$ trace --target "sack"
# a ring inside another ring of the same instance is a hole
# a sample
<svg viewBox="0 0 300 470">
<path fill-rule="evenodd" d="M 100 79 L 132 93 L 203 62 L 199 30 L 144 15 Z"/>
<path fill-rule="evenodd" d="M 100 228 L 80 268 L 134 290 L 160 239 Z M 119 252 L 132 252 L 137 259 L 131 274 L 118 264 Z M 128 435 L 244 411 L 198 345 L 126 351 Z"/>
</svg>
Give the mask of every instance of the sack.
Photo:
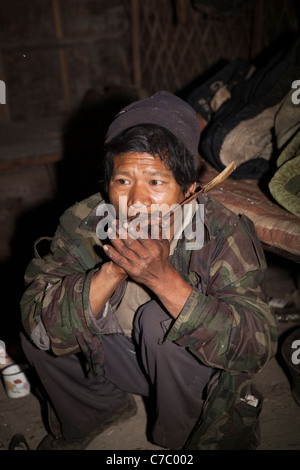
<svg viewBox="0 0 300 470">
<path fill-rule="evenodd" d="M 277 167 L 278 167 L 269 183 L 269 189 L 272 195 L 278 203 L 291 213 L 299 217 L 300 217 L 300 128 L 280 154 L 277 160 Z"/>
<path fill-rule="evenodd" d="M 254 71 L 251 64 L 241 60 L 233 61 L 211 79 L 192 93 L 187 101 L 194 107 L 195 111 L 207 118 L 208 123 L 201 135 L 200 144 L 200 155 L 221 172 L 231 161 L 235 161 L 237 167 L 231 176 L 237 179 L 247 178 L 257 179 L 264 175 L 270 168 L 270 160 L 274 153 L 274 122 L 276 114 L 291 88 L 291 84 L 300 74 L 300 41 L 298 38 L 293 44 L 284 46 L 263 66 Z M 219 108 L 214 110 L 211 105 L 214 101 L 215 95 L 212 91 L 212 84 L 218 83 L 219 89 L 226 87 L 228 95 Z"/>
</svg>

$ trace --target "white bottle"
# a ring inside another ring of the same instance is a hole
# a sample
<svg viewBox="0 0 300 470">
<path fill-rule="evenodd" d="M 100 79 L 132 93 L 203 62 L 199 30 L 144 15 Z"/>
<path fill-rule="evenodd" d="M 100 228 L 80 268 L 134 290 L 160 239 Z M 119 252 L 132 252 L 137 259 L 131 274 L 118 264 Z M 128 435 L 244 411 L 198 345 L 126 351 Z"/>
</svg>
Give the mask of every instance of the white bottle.
<svg viewBox="0 0 300 470">
<path fill-rule="evenodd" d="M 13 364 L 14 361 L 12 359 L 8 354 L 6 350 L 6 346 L 4 342 L 5 341 L 0 340 L 0 370 L 1 370 L 9 365 Z"/>
</svg>

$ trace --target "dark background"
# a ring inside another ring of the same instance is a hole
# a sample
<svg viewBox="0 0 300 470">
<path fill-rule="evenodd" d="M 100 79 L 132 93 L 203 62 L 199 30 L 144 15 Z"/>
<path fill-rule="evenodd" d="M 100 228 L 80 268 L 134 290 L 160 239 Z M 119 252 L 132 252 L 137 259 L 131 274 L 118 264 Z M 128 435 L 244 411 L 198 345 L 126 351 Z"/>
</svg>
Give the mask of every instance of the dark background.
<svg viewBox="0 0 300 470">
<path fill-rule="evenodd" d="M 23 277 L 26 266 L 33 255 L 33 243 L 39 236 L 53 236 L 59 214 L 72 203 L 97 191 L 101 177 L 101 157 L 103 138 L 108 125 L 117 110 L 129 102 L 162 89 L 186 96 L 195 86 L 222 64 L 239 57 L 259 63 L 290 34 L 299 32 L 299 1 L 289 0 L 216 1 L 194 0 L 29 0 L 0 0 L 0 79 L 6 83 L 6 104 L 0 104 L 0 219 L 1 305 L 0 338 L 9 344 L 15 340 L 20 327 L 19 299 L 24 287 Z"/>
</svg>

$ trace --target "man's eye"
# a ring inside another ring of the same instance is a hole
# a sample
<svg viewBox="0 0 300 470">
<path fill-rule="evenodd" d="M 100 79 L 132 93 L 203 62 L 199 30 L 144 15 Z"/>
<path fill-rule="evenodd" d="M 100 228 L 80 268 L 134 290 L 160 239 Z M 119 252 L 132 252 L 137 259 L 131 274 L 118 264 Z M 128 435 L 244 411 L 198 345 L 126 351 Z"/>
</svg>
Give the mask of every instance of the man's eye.
<svg viewBox="0 0 300 470">
<path fill-rule="evenodd" d="M 159 180 L 151 180 L 150 183 L 150 185 L 156 186 L 158 185 L 162 185 L 163 183 L 163 181 Z"/>
<path fill-rule="evenodd" d="M 117 183 L 122 185 L 129 184 L 129 181 L 125 179 L 121 178 L 120 178 L 116 180 L 116 184 Z"/>
</svg>

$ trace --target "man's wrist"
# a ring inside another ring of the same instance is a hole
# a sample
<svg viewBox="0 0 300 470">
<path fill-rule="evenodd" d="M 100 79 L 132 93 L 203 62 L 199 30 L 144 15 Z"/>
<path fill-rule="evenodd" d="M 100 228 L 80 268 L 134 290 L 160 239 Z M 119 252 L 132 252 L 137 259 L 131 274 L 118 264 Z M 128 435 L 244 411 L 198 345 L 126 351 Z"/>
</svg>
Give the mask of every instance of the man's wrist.
<svg viewBox="0 0 300 470">
<path fill-rule="evenodd" d="M 172 316 L 177 317 L 186 301 L 190 295 L 192 291 L 192 286 L 185 281 L 175 269 L 172 265 L 169 265 L 168 269 L 162 279 L 160 279 L 150 282 L 147 286 L 161 301 L 165 306 L 168 310 Z"/>
<path fill-rule="evenodd" d="M 115 280 L 115 282 L 120 283 L 124 281 L 128 276 L 126 272 L 121 268 L 117 266 L 114 262 L 110 261 L 108 262 L 103 264 L 100 271 L 111 279 L 111 280 Z"/>
</svg>

